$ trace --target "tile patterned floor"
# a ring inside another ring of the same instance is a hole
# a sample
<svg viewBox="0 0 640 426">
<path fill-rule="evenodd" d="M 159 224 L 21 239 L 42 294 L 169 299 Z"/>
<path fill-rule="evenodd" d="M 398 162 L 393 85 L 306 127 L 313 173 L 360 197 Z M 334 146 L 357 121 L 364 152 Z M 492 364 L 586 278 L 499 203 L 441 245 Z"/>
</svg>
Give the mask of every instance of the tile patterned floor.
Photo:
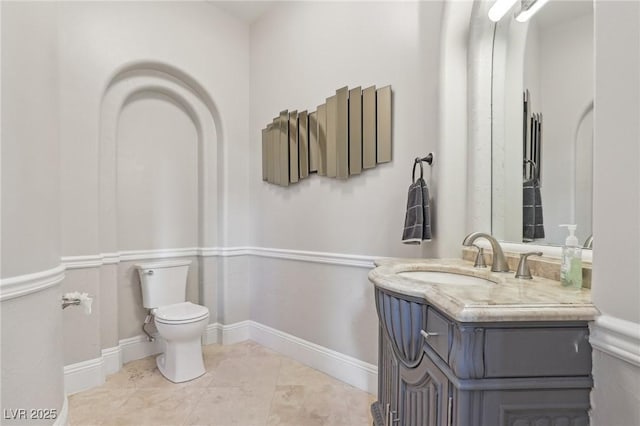
<svg viewBox="0 0 640 426">
<path fill-rule="evenodd" d="M 207 373 L 198 379 L 180 384 L 173 384 L 162 377 L 155 365 L 155 357 L 150 357 L 128 363 L 117 373 L 108 377 L 104 385 L 69 397 L 69 421 L 71 426 L 100 425 L 153 425 L 278 426 L 365 426 L 373 424 L 368 409 L 375 397 L 250 341 L 227 346 L 215 345 L 204 346 L 203 351 Z"/>
</svg>

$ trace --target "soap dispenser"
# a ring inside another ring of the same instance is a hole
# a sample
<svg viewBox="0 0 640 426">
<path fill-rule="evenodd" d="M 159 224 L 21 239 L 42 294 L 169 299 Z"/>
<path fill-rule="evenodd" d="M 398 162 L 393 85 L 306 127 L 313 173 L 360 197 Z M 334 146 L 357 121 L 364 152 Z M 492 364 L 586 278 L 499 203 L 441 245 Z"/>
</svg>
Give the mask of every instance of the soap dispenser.
<svg viewBox="0 0 640 426">
<path fill-rule="evenodd" d="M 561 227 L 567 227 L 570 235 L 565 239 L 565 244 L 562 248 L 562 260 L 560 272 L 560 281 L 563 286 L 578 289 L 582 287 L 582 251 L 575 233 L 577 225 L 573 224 L 558 225 Z"/>
</svg>

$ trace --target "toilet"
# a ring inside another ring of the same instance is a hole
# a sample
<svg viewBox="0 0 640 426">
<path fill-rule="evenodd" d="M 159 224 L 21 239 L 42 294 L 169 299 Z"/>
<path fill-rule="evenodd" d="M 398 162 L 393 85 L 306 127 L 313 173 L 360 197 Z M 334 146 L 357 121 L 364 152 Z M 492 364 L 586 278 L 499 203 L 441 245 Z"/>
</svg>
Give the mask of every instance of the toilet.
<svg viewBox="0 0 640 426">
<path fill-rule="evenodd" d="M 206 307 L 186 301 L 186 287 L 188 270 L 191 260 L 174 260 L 135 264 L 140 277 L 142 290 L 143 306 L 150 310 L 159 334 L 165 342 L 165 351 L 156 358 L 157 367 L 164 377 L 175 383 L 183 382 L 195 379 L 205 373 L 201 343 L 201 337 L 208 323 L 209 312 Z"/>
</svg>

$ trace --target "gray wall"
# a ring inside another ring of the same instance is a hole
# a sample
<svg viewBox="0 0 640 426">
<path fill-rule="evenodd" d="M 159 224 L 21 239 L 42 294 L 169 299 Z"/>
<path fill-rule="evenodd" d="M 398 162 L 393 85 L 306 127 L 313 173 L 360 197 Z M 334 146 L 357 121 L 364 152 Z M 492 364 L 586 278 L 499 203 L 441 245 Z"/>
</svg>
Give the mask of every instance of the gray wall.
<svg viewBox="0 0 640 426">
<path fill-rule="evenodd" d="M 1 2 L 2 78 L 2 173 L 1 244 L 2 260 L 1 271 L 3 279 L 42 272 L 57 267 L 60 262 L 59 146 L 57 110 L 58 106 L 57 76 L 58 66 L 56 41 L 57 27 L 57 6 L 53 3 L 40 4 L 36 9 L 28 4 Z M 1 382 L 2 395 L 1 410 L 40 408 L 61 410 L 63 405 L 62 349 L 60 336 L 62 327 L 59 294 L 60 285 L 56 284 L 43 290 L 8 299 L 3 297 L 0 308 L 2 329 L 1 354 L 2 369 Z M 42 420 L 42 424 L 52 423 L 52 420 Z M 11 425 L 11 419 L 2 422 Z M 28 420 L 21 423 L 35 423 Z"/>
<path fill-rule="evenodd" d="M 284 2 L 270 10 L 251 26 L 251 131 L 250 172 L 252 245 L 260 247 L 358 255 L 416 257 L 437 255 L 440 242 L 449 237 L 438 233 L 437 222 L 434 229 L 438 238 L 422 247 L 402 245 L 401 237 L 413 159 L 438 149 L 438 81 L 441 4 L 437 2 Z M 260 130 L 284 109 L 313 111 L 339 88 L 389 84 L 393 91 L 393 160 L 345 181 L 313 175 L 297 184 L 284 189 L 261 181 Z M 375 308 L 366 269 L 287 260 L 251 258 L 251 319 L 318 344 L 372 363 L 376 362 L 377 344 Z M 426 165 L 426 180 L 433 185 L 437 175 Z"/>
<path fill-rule="evenodd" d="M 24 4 L 2 3 L 2 241 L 1 277 L 10 277 L 45 270 L 58 265 L 60 253 L 59 172 L 59 125 L 57 117 L 58 99 L 57 83 L 58 74 L 56 6 L 43 4 L 35 8 Z"/>
<path fill-rule="evenodd" d="M 596 59 L 595 68 L 596 84 L 594 136 L 594 261 L 592 292 L 594 302 L 604 316 L 622 322 L 625 332 L 619 334 L 609 328 L 604 330 L 614 347 L 627 344 L 627 351 L 613 355 L 595 347 L 593 368 L 595 385 L 592 395 L 592 425 L 597 426 L 640 424 L 640 366 L 630 360 L 640 358 L 640 279 L 638 273 L 640 254 L 640 176 L 638 165 L 640 158 L 640 131 L 638 118 L 640 114 L 640 3 L 620 1 L 597 1 L 595 11 L 595 43 Z M 595 333 L 601 329 L 596 322 Z"/>
<path fill-rule="evenodd" d="M 125 250 L 187 247 L 197 247 L 199 239 L 198 218 L 198 136 L 196 127 L 188 112 L 170 98 L 155 92 L 143 92 L 131 99 L 122 109 L 118 125 L 117 146 L 117 217 L 118 249 Z"/>
<path fill-rule="evenodd" d="M 145 259 L 100 265 L 102 260 L 119 252 L 166 250 L 248 244 L 248 164 L 244 157 L 247 150 L 249 81 L 249 28 L 207 2 L 65 2 L 60 4 L 58 40 L 60 102 L 61 164 L 61 220 L 63 261 L 88 257 L 97 258 L 97 266 L 88 261 L 82 269 L 70 269 L 63 285 L 65 291 L 85 291 L 95 297 L 94 314 L 80 327 L 76 318 L 82 313 L 65 311 L 65 365 L 99 357 L 100 350 L 117 346 L 119 340 L 139 335 L 144 316 L 138 279 L 132 265 Z M 122 108 L 109 109 L 107 96 L 117 73 L 134 63 L 157 63 L 168 70 L 178 70 L 172 75 L 177 87 L 189 87 L 203 99 L 211 99 L 216 129 L 206 128 L 188 99 L 170 100 L 162 90 L 147 90 L 134 95 Z M 210 308 L 212 324 L 221 318 L 218 299 L 219 282 L 228 283 L 227 298 L 242 294 L 248 283 L 236 275 L 228 278 L 218 267 L 219 259 L 193 257 L 189 275 L 188 299 L 206 304 Z M 105 139 L 101 125 L 108 119 L 116 120 L 114 140 Z M 113 190 L 115 203 L 104 203 L 100 196 L 104 189 Z M 217 141 L 219 148 L 203 145 L 203 132 Z M 106 168 L 104 158 L 111 148 L 116 154 L 114 163 Z M 201 218 L 199 213 L 206 202 L 209 216 Z M 210 160 L 209 168 L 202 167 L 205 155 Z M 239 320 L 248 319 L 248 314 L 240 313 Z M 105 221 L 105 212 L 113 215 Z M 198 182 L 200 172 L 206 177 Z"/>
</svg>

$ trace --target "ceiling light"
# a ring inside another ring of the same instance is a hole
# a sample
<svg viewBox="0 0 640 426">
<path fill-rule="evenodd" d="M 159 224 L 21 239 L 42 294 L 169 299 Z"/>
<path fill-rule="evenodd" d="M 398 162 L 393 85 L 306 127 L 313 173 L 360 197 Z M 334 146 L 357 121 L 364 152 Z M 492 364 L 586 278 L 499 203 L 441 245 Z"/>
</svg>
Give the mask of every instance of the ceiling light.
<svg viewBox="0 0 640 426">
<path fill-rule="evenodd" d="M 488 16 L 490 20 L 494 22 L 498 22 L 512 7 L 518 0 L 496 0 L 488 12 Z"/>
<path fill-rule="evenodd" d="M 535 0 L 527 5 L 529 6 L 521 9 L 517 14 L 515 19 L 519 22 L 525 22 L 529 20 L 532 16 L 546 4 L 550 0 Z"/>
</svg>

